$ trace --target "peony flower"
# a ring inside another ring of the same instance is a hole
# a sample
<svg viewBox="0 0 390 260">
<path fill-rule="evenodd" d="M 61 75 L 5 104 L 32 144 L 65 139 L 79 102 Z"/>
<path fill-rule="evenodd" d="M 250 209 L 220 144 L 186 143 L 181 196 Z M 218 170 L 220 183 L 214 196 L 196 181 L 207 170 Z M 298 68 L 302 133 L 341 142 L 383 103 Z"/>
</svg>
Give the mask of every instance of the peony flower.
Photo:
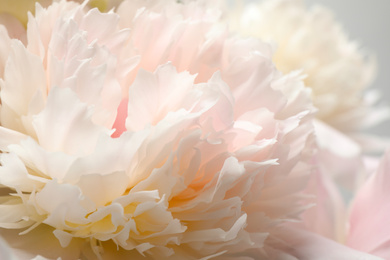
<svg viewBox="0 0 390 260">
<path fill-rule="evenodd" d="M 289 253 L 277 242 L 288 237 L 279 231 L 283 223 L 297 220 L 300 213 L 306 209 L 304 190 L 311 170 L 309 163 L 312 155 L 312 108 L 309 90 L 304 87 L 299 73 L 283 75 L 273 65 L 269 46 L 257 40 L 234 37 L 216 23 L 218 10 L 197 2 L 179 3 L 172 0 L 158 1 L 126 1 L 115 12 L 101 13 L 96 9 L 87 10 L 86 5 L 63 1 L 57 2 L 45 9 L 38 4 L 34 15 L 29 15 L 26 45 L 2 33 L 1 72 L 0 182 L 1 186 L 0 233 L 9 245 L 13 255 L 21 259 L 130 259 L 197 259 L 249 257 L 275 259 Z"/>
<path fill-rule="evenodd" d="M 242 34 L 258 37 L 271 42 L 275 45 L 275 54 L 273 59 L 278 69 L 286 73 L 295 70 L 302 70 L 306 76 L 304 84 L 312 89 L 312 97 L 314 104 L 318 109 L 317 118 L 342 132 L 349 134 L 356 132 L 364 128 L 374 125 L 388 117 L 388 109 L 372 107 L 378 98 L 374 90 L 364 94 L 372 80 L 375 72 L 375 63 L 372 57 L 365 55 L 360 49 L 356 43 L 349 40 L 339 24 L 335 21 L 330 11 L 322 7 L 316 6 L 308 10 L 301 0 L 269 0 L 258 4 L 252 3 L 244 7 L 242 13 L 232 13 L 239 22 L 238 29 Z"/>
</svg>

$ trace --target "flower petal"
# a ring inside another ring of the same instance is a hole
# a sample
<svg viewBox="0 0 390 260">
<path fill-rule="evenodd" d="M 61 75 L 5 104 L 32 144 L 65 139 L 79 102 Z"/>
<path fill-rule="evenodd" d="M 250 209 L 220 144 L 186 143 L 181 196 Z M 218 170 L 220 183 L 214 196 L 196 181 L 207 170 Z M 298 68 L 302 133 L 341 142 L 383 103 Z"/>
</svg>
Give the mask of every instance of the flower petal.
<svg viewBox="0 0 390 260">
<path fill-rule="evenodd" d="M 100 134 L 109 134 L 108 130 L 102 127 L 93 124 L 91 120 L 92 114 L 91 108 L 80 101 L 75 93 L 71 89 L 52 88 L 49 94 L 47 103 L 44 110 L 36 116 L 33 123 L 40 145 L 49 151 L 62 151 L 69 154 L 80 155 L 91 152 L 95 148 L 97 140 Z"/>
<path fill-rule="evenodd" d="M 388 200 L 390 193 L 389 187 L 390 183 L 390 151 L 387 151 L 382 160 L 376 173 L 372 175 L 358 193 L 355 198 L 352 205 L 350 217 L 350 229 L 347 240 L 347 245 L 360 250 L 382 257 L 386 259 L 390 257 L 390 228 L 387 224 L 390 216 L 390 204 Z"/>
</svg>

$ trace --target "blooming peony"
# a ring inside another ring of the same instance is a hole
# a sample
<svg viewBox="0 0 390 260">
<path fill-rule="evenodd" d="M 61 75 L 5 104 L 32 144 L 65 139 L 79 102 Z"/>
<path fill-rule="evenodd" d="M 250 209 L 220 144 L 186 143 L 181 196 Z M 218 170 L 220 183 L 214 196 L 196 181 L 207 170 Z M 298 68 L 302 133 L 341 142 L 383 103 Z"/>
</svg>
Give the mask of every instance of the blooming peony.
<svg viewBox="0 0 390 260">
<path fill-rule="evenodd" d="M 273 59 L 278 69 L 284 72 L 288 72 L 301 69 L 306 76 L 305 84 L 312 89 L 312 96 L 314 104 L 318 109 L 317 118 L 345 133 L 351 133 L 373 125 L 388 117 L 388 109 L 372 107 L 379 96 L 373 91 L 363 94 L 372 80 L 375 72 L 375 63 L 372 57 L 368 57 L 360 51 L 357 44 L 348 40 L 340 25 L 336 23 L 330 11 L 322 7 L 316 6 L 308 10 L 301 0 L 270 0 L 257 4 L 253 3 L 243 7 L 243 12 L 238 14 L 234 11 L 235 20 L 239 21 L 239 31 L 246 35 L 255 36 L 275 44 L 275 55 Z"/>
<path fill-rule="evenodd" d="M 273 66 L 270 47 L 258 40 L 234 37 L 216 23 L 220 11 L 195 1 L 182 4 L 172 0 L 154 1 L 133 1 L 125 1 L 116 11 L 104 14 L 95 9 L 87 10 L 86 5 L 63 1 L 57 2 L 45 9 L 37 4 L 35 16 L 29 15 L 26 44 L 10 38 L 2 27 L 0 51 L 1 122 L 0 133 L 0 192 L 0 234 L 12 248 L 12 254 L 22 259 L 58 259 L 145 259 L 205 259 L 243 256 L 274 259 L 288 255 L 293 259 L 297 259 L 277 241 L 290 238 L 280 230 L 283 223 L 296 220 L 307 207 L 303 192 L 311 169 L 308 164 L 312 155 L 312 108 L 309 90 L 304 87 L 299 73 L 284 75 Z"/>
</svg>

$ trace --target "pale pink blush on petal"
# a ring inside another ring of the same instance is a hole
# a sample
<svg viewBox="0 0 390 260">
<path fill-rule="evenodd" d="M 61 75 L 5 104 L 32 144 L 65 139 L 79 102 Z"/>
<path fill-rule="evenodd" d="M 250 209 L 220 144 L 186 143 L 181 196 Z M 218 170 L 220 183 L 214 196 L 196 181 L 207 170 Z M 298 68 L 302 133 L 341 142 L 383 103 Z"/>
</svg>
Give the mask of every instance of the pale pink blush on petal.
<svg viewBox="0 0 390 260">
<path fill-rule="evenodd" d="M 390 204 L 389 200 L 390 194 L 390 151 L 387 151 L 380 164 L 378 169 L 361 189 L 356 196 L 352 205 L 350 217 L 350 228 L 346 244 L 353 248 L 389 259 L 390 257 L 390 226 L 388 225 L 390 216 Z"/>
<path fill-rule="evenodd" d="M 112 128 L 116 130 L 115 131 L 112 135 L 113 138 L 119 137 L 125 130 L 126 132 L 126 127 L 125 125 L 127 116 L 128 104 L 128 99 L 126 98 L 127 99 L 123 99 L 118 107 L 117 111 L 117 115 L 114 123 Z"/>
</svg>

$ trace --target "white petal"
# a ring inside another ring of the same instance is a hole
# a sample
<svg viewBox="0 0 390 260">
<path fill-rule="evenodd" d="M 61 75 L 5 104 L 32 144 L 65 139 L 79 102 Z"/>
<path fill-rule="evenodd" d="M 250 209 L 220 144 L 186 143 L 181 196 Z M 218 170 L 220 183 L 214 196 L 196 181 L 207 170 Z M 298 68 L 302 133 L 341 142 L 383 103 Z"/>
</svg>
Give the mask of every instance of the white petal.
<svg viewBox="0 0 390 260">
<path fill-rule="evenodd" d="M 18 143 L 22 140 L 27 138 L 27 136 L 19 132 L 11 130 L 11 129 L 0 126 L 0 150 L 3 151 L 7 151 L 9 150 L 8 147 L 10 144 L 14 144 Z"/>
<path fill-rule="evenodd" d="M 4 80 L 1 84 L 1 97 L 2 101 L 1 118 L 3 126 L 34 136 L 34 132 L 31 128 L 30 122 L 26 121 L 22 121 L 24 116 L 32 116 L 30 109 L 33 100 L 38 98 L 40 100 L 39 104 L 35 104 L 36 108 L 33 109 L 35 113 L 43 108 L 45 97 L 42 95 L 46 94 L 46 78 L 42 62 L 40 58 L 28 52 L 21 42 L 14 40 L 12 43 L 12 51 L 8 60 L 4 73 Z"/>
<path fill-rule="evenodd" d="M 90 107 L 80 101 L 74 92 L 69 89 L 52 88 L 49 94 L 47 103 L 45 108 L 34 120 L 33 124 L 38 137 L 38 141 L 43 148 L 52 151 L 62 151 L 66 153 L 77 155 L 85 154 L 91 152 L 95 147 L 99 134 L 109 134 L 108 130 L 93 124 L 91 120 L 92 112 Z"/>
<path fill-rule="evenodd" d="M 24 192 L 31 192 L 39 189 L 44 186 L 45 179 L 42 178 L 42 176 L 38 176 L 30 175 L 27 170 L 23 162 L 16 154 L 12 153 L 3 153 L 0 157 L 1 162 L 0 173 L 0 183 L 8 187 Z"/>
<path fill-rule="evenodd" d="M 49 181 L 41 191 L 36 194 L 36 203 L 42 210 L 48 214 L 48 218 L 44 222 L 59 229 L 67 228 L 68 227 L 67 223 L 84 224 L 88 223 L 86 216 L 93 211 L 96 207 L 92 201 L 82 196 L 81 190 L 76 186 L 68 184 L 60 184 L 55 181 Z M 57 198 L 54 200 L 51 198 Z"/>
<path fill-rule="evenodd" d="M 31 176 L 29 178 L 35 179 L 42 182 L 46 183 L 50 179 L 56 179 L 62 181 L 65 177 L 71 165 L 75 161 L 76 157 L 62 152 L 51 152 L 44 149 L 34 140 L 29 138 L 21 141 L 20 144 L 10 145 L 9 150 L 17 155 L 21 161 L 28 164 L 29 170 L 35 177 Z"/>
<path fill-rule="evenodd" d="M 98 174 L 90 174 L 81 176 L 77 186 L 81 188 L 82 194 L 94 202 L 97 207 L 103 206 L 110 202 L 116 198 L 124 194 L 128 186 L 129 178 L 125 172 L 114 172 L 114 173 L 102 175 Z"/>
</svg>

